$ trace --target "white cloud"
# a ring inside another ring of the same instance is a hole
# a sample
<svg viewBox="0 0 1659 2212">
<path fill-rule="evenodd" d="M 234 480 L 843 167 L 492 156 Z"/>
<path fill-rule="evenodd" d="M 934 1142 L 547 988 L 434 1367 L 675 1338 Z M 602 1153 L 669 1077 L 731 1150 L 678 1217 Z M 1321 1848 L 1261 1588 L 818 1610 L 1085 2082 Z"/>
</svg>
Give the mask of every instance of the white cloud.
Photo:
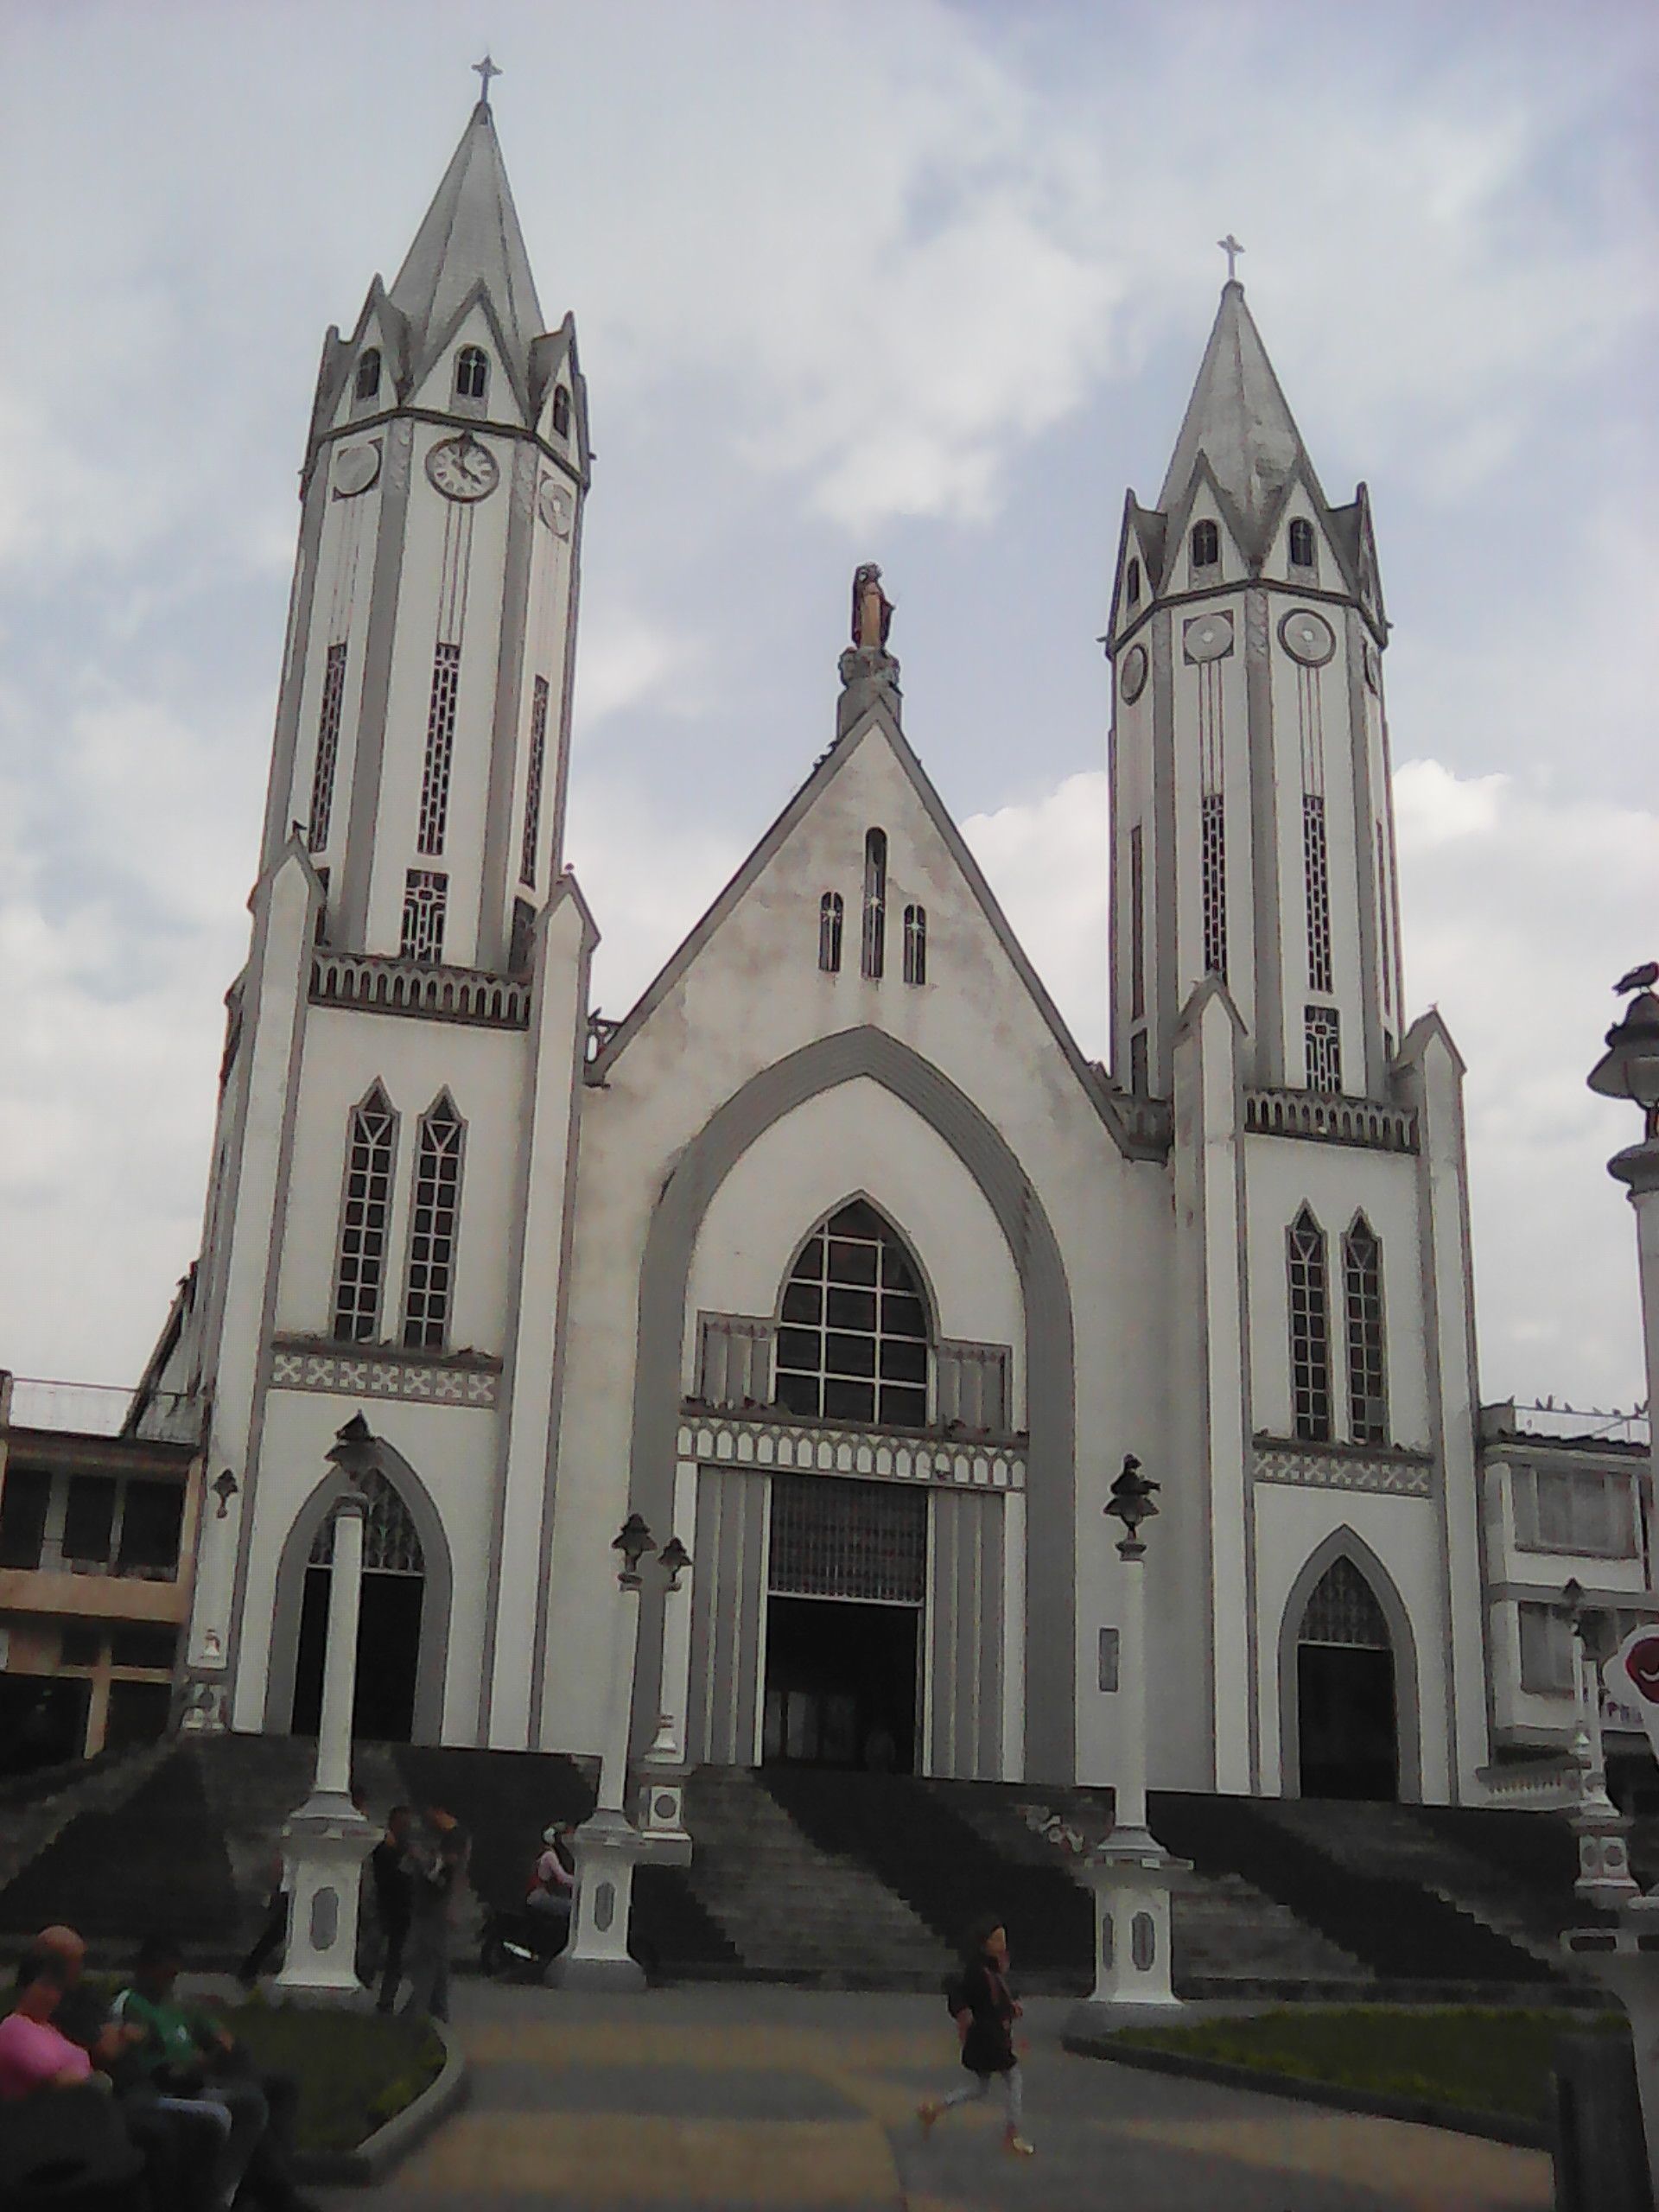
<svg viewBox="0 0 1659 2212">
<path fill-rule="evenodd" d="M 1106 775 L 1095 770 L 1068 777 L 1056 790 L 1033 802 L 1016 804 L 966 819 L 962 831 L 1020 940 L 1088 1057 L 1104 1058 L 1108 1050 L 1107 970 L 1109 853 Z"/>
</svg>

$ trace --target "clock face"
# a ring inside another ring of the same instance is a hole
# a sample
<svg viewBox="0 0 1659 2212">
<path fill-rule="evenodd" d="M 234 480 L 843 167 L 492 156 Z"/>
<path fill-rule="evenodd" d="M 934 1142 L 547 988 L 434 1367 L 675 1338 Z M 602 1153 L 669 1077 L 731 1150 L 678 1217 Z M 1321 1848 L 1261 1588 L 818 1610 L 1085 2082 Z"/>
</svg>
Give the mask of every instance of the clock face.
<svg viewBox="0 0 1659 2212">
<path fill-rule="evenodd" d="M 1132 703 L 1138 699 L 1145 687 L 1147 672 L 1147 657 L 1143 647 L 1136 643 L 1124 657 L 1120 676 L 1121 695 L 1127 702 Z"/>
<path fill-rule="evenodd" d="M 381 450 L 378 440 L 364 443 L 349 445 L 339 449 L 334 465 L 334 497 L 345 499 L 356 496 L 372 486 L 377 480 L 380 469 Z"/>
<path fill-rule="evenodd" d="M 1330 660 L 1335 650 L 1335 634 L 1329 623 L 1321 616 L 1308 610 L 1299 610 L 1286 616 L 1280 625 L 1279 634 L 1286 649 L 1295 660 L 1307 666 L 1320 666 Z"/>
<path fill-rule="evenodd" d="M 490 450 L 468 432 L 438 443 L 429 451 L 425 466 L 429 480 L 442 495 L 454 500 L 472 501 L 483 499 L 494 490 L 499 480 L 499 467 Z"/>
<path fill-rule="evenodd" d="M 551 477 L 543 480 L 538 496 L 539 511 L 544 523 L 560 537 L 569 537 L 573 525 L 574 506 L 569 496 Z"/>
<path fill-rule="evenodd" d="M 1234 637 L 1231 614 L 1223 612 L 1197 617 L 1185 621 L 1183 632 L 1184 658 L 1190 664 L 1202 664 L 1228 657 L 1233 651 Z"/>
</svg>

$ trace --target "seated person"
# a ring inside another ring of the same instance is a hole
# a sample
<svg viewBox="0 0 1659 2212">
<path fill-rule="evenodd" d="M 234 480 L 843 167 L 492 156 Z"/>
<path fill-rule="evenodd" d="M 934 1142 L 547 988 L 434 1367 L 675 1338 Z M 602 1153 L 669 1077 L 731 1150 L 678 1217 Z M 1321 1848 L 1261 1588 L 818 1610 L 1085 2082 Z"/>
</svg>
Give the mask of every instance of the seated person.
<svg viewBox="0 0 1659 2212">
<path fill-rule="evenodd" d="M 61 1964 L 48 1956 L 30 1952 L 20 1966 L 13 2008 L 0 2024 L 0 2202 L 133 2207 L 140 2199 L 142 2158 L 122 2124 L 106 2076 L 94 2069 L 89 2053 L 63 2033 L 54 2019 L 66 1989 Z M 175 2212 L 175 2204 L 152 2194 L 153 2212 Z"/>
<path fill-rule="evenodd" d="M 53 2021 L 67 1986 L 61 1966 L 52 1959 L 31 1952 L 21 1962 L 13 2009 L 0 2022 L 0 2103 L 16 2102 L 41 2090 L 82 2087 L 93 2078 L 94 2070 L 89 2053 L 63 2034 Z M 99 2076 L 104 2087 L 109 2088 L 107 2077 Z"/>
<path fill-rule="evenodd" d="M 569 1841 L 573 1824 L 563 1821 L 546 1827 L 543 1839 L 546 1847 L 537 1861 L 532 1884 L 526 1898 L 526 1906 L 535 1912 L 569 1920 L 573 1906 L 575 1890 L 574 1856 Z"/>
</svg>

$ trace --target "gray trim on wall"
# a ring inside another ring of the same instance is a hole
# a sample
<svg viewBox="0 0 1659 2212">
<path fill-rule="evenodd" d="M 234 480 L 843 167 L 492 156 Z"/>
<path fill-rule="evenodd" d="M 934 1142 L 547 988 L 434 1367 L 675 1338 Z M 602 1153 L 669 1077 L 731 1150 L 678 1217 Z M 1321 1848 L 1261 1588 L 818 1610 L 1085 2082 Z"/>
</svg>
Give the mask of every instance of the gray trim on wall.
<svg viewBox="0 0 1659 2212">
<path fill-rule="evenodd" d="M 1143 870 L 1146 894 L 1152 905 L 1152 928 L 1145 933 L 1152 965 L 1147 992 L 1150 1041 L 1148 1054 L 1149 1084 L 1154 1094 L 1168 1099 L 1173 1096 L 1173 1060 L 1179 1007 L 1177 963 L 1177 918 L 1182 876 L 1175 799 L 1173 662 L 1173 620 L 1167 609 L 1160 608 L 1151 634 L 1152 727 L 1150 734 L 1153 837 Z"/>
<path fill-rule="evenodd" d="M 1003 1616 L 1003 1555 L 1007 1521 L 1005 1497 L 997 1494 L 940 1489 L 931 1492 L 931 1566 L 926 1624 L 931 1714 L 918 1714 L 917 1745 L 931 1740 L 928 1772 L 942 1776 L 993 1780 L 1002 1778 L 1001 1753 Z"/>
<path fill-rule="evenodd" d="M 1251 871 L 1254 891 L 1253 925 L 1255 982 L 1253 1038 L 1253 1082 L 1260 1087 L 1287 1084 L 1285 1018 L 1284 934 L 1280 877 L 1280 847 L 1269 633 L 1267 594 L 1257 584 L 1245 594 L 1244 612 L 1248 742 L 1251 797 Z"/>
<path fill-rule="evenodd" d="M 365 946 L 392 661 L 411 487 L 414 424 L 405 416 L 388 426 L 378 541 L 352 756 L 352 779 L 346 848 L 339 885 L 338 938 L 343 950 Z"/>
<path fill-rule="evenodd" d="M 748 1765 L 753 1759 L 760 1693 L 760 1656 L 767 1589 L 767 1477 L 763 1471 L 706 1467 L 698 1471 L 694 1528 L 690 1533 L 695 1559 L 685 1755 L 690 1762 Z"/>
<path fill-rule="evenodd" d="M 1415 1641 L 1407 1608 L 1391 1576 L 1374 1551 L 1355 1530 L 1344 1524 L 1327 1535 L 1308 1557 L 1292 1586 L 1281 1622 L 1278 1642 L 1280 1748 L 1282 1795 L 1300 1796 L 1300 1706 L 1297 1656 L 1300 1627 L 1313 1590 L 1336 1559 L 1346 1556 L 1363 1574 L 1383 1611 L 1391 1639 L 1394 1671 L 1399 1795 L 1403 1802 L 1419 1802 L 1423 1797 L 1421 1746 L 1421 1681 Z"/>
<path fill-rule="evenodd" d="M 401 1453 L 384 1439 L 375 1439 L 377 1468 L 407 1506 L 422 1544 L 424 1579 L 412 1737 L 417 1744 L 440 1741 L 453 1598 L 453 1561 L 440 1514 L 426 1486 Z M 290 1732 L 304 1580 L 313 1544 L 327 1517 L 352 1485 L 332 1469 L 302 1503 L 283 1546 L 277 1571 L 264 1724 L 266 1733 L 286 1734 Z"/>
<path fill-rule="evenodd" d="M 507 967 L 509 900 L 518 874 L 512 855 L 512 832 L 518 760 L 524 728 L 525 642 L 529 613 L 529 582 L 535 542 L 539 464 L 534 449 L 520 445 L 513 454 L 509 487 L 510 505 L 501 597 L 502 615 L 499 644 L 474 965 L 502 971 Z"/>
<path fill-rule="evenodd" d="M 956 1153 L 995 1211 L 1020 1274 L 1026 1318 L 1029 1450 L 1027 1465 L 1027 1768 L 1031 1779 L 1065 1782 L 1075 1774 L 1075 1605 L 1076 1500 L 1074 1339 L 1070 1292 L 1059 1246 L 1041 1202 L 1016 1157 L 979 1107 L 937 1069 L 887 1033 L 865 1026 L 823 1038 L 759 1073 L 717 1110 L 677 1158 L 652 1217 L 640 1269 L 630 1502 L 661 1538 L 671 1522 L 685 1307 L 693 1246 L 709 1203 L 731 1168 L 766 1129 L 816 1095 L 868 1076 L 916 1111 Z M 641 1686 L 658 1680 L 661 1619 L 648 1608 L 642 1627 Z"/>
<path fill-rule="evenodd" d="M 1379 912 L 1372 775 L 1363 665 L 1365 645 L 1358 612 L 1350 608 L 1346 639 L 1351 778 L 1356 848 L 1360 987 L 1366 1094 L 1379 1097 L 1388 1096 L 1387 1066 L 1382 1044 L 1382 970 L 1377 915 Z"/>
</svg>

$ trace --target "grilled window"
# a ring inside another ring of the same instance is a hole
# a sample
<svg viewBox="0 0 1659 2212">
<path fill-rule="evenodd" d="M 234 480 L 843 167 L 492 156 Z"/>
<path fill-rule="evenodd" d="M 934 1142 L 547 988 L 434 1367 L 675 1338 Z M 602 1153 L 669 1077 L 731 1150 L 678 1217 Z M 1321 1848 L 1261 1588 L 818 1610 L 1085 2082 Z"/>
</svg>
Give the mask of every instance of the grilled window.
<svg viewBox="0 0 1659 2212">
<path fill-rule="evenodd" d="M 887 890 L 887 841 L 882 830 L 872 828 L 866 837 L 861 950 L 861 973 L 868 978 L 879 981 L 884 974 L 885 913 Z"/>
<path fill-rule="evenodd" d="M 439 643 L 435 652 L 420 806 L 417 850 L 436 856 L 443 852 L 452 766 L 461 650 L 459 644 Z"/>
<path fill-rule="evenodd" d="M 780 1472 L 772 1478 L 769 1585 L 773 1592 L 918 1605 L 925 1601 L 927 1504 L 925 1491 L 896 1485 Z"/>
<path fill-rule="evenodd" d="M 1138 606 L 1141 595 L 1142 583 L 1141 564 L 1138 559 L 1131 559 L 1126 570 L 1125 599 L 1127 607 L 1131 609 Z"/>
<path fill-rule="evenodd" d="M 1299 518 L 1291 521 L 1288 531 L 1288 548 L 1290 563 L 1298 567 L 1310 569 L 1315 565 L 1315 543 L 1313 526 L 1306 519 Z"/>
<path fill-rule="evenodd" d="M 1145 939 L 1145 878 L 1142 824 L 1135 823 L 1129 831 L 1130 961 L 1131 1020 L 1141 1020 L 1146 1012 Z"/>
<path fill-rule="evenodd" d="M 825 892 L 821 898 L 818 950 L 818 967 L 824 973 L 837 974 L 841 968 L 844 903 L 840 893 Z"/>
<path fill-rule="evenodd" d="M 530 902 L 521 898 L 516 898 L 513 906 L 508 959 L 509 973 L 521 976 L 529 971 L 531 963 L 535 909 Z"/>
<path fill-rule="evenodd" d="M 533 889 L 537 880 L 537 861 L 544 773 L 545 743 L 550 688 L 547 678 L 539 675 L 534 678 L 520 875 L 522 883 Z"/>
<path fill-rule="evenodd" d="M 905 983 L 922 986 L 926 981 L 926 916 L 925 907 L 913 904 L 906 906 L 904 918 L 903 972 Z"/>
<path fill-rule="evenodd" d="M 860 1199 L 841 1209 L 808 1239 L 784 1287 L 777 1341 L 776 1401 L 796 1415 L 902 1428 L 924 1427 L 927 1419 L 930 1328 L 925 1304 L 912 1260 L 895 1234 L 868 1204 Z"/>
<path fill-rule="evenodd" d="M 1325 805 L 1323 797 L 1306 792 L 1303 802 L 1303 817 L 1308 975 L 1308 988 L 1328 994 L 1332 989 L 1331 922 Z"/>
<path fill-rule="evenodd" d="M 1308 1208 L 1304 1207 L 1287 1232 L 1290 1346 L 1293 1416 L 1295 1435 L 1307 1441 L 1329 1441 L 1332 1432 L 1330 1394 L 1329 1323 L 1325 1236 Z"/>
<path fill-rule="evenodd" d="M 448 875 L 433 870 L 414 869 L 407 871 L 400 945 L 401 957 L 435 964 L 442 961 L 447 901 Z"/>
<path fill-rule="evenodd" d="M 1306 1084 L 1308 1090 L 1334 1094 L 1342 1088 L 1339 1018 L 1337 1008 L 1310 1004 L 1305 1007 Z"/>
<path fill-rule="evenodd" d="M 312 853 L 326 849 L 329 837 L 338 752 L 347 647 L 344 642 L 332 645 L 327 648 L 321 703 L 307 844 Z"/>
<path fill-rule="evenodd" d="M 568 435 L 570 429 L 571 410 L 570 396 L 568 388 L 560 385 L 555 388 L 552 399 L 551 417 L 553 429 L 557 435 L 563 437 Z"/>
<path fill-rule="evenodd" d="M 1130 1039 L 1130 1088 L 1133 1095 L 1142 1096 L 1148 1095 L 1149 1086 L 1148 1044 L 1147 1031 L 1143 1028 L 1135 1032 Z"/>
<path fill-rule="evenodd" d="M 378 349 L 371 346 L 360 356 L 356 372 L 355 396 L 359 400 L 369 400 L 377 397 L 379 390 L 381 372 L 381 356 Z"/>
<path fill-rule="evenodd" d="M 397 1118 L 383 1090 L 377 1084 L 352 1114 L 349 1128 L 346 1185 L 338 1249 L 333 1332 L 337 1340 L 369 1341 L 376 1336 L 385 1262 Z"/>
<path fill-rule="evenodd" d="M 1384 1614 L 1370 1583 L 1357 1565 L 1344 1555 L 1334 1560 L 1308 1599 L 1299 1637 L 1299 1643 L 1352 1648 L 1389 1649 L 1392 1646 Z"/>
<path fill-rule="evenodd" d="M 404 1305 L 404 1343 L 408 1349 L 442 1349 L 445 1344 L 452 1305 L 464 1126 L 447 1095 L 421 1119 L 418 1134 Z"/>
<path fill-rule="evenodd" d="M 1201 798 L 1201 879 L 1205 971 L 1227 980 L 1227 940 L 1225 834 L 1224 798 L 1221 792 L 1206 792 Z"/>
<path fill-rule="evenodd" d="M 369 1502 L 364 1529 L 363 1566 L 365 1572 L 417 1576 L 424 1573 L 423 1553 L 412 1516 L 399 1493 L 378 1468 L 369 1468 L 359 1484 Z M 317 1532 L 308 1560 L 311 1566 L 332 1566 L 334 1549 L 334 1518 L 331 1513 Z"/>
<path fill-rule="evenodd" d="M 487 394 L 489 373 L 488 357 L 477 346 L 468 346 L 461 348 L 456 357 L 454 383 L 456 397 L 483 401 Z"/>
<path fill-rule="evenodd" d="M 1219 540 L 1217 525 L 1213 520 L 1204 520 L 1194 524 L 1191 531 L 1190 548 L 1192 563 L 1196 568 L 1215 566 L 1219 561 Z"/>
<path fill-rule="evenodd" d="M 1348 1354 L 1351 1432 L 1354 1442 L 1381 1443 L 1387 1440 L 1388 1426 L 1380 1243 L 1362 1214 L 1344 1238 L 1343 1251 Z"/>
</svg>

